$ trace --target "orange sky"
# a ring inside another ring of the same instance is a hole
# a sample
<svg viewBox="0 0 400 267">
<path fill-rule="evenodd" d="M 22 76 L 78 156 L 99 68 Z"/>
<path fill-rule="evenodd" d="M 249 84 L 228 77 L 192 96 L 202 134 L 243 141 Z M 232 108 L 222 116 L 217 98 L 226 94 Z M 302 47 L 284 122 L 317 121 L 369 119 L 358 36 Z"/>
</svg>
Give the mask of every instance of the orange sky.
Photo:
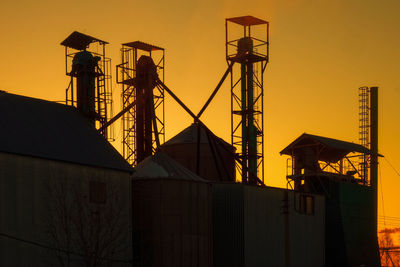
<svg viewBox="0 0 400 267">
<path fill-rule="evenodd" d="M 225 39 L 224 18 L 251 15 L 270 21 L 270 61 L 265 74 L 265 118 L 266 184 L 274 186 L 285 186 L 285 158 L 279 155 L 279 151 L 304 132 L 350 141 L 358 142 L 358 86 L 380 86 L 380 130 L 380 152 L 400 171 L 400 120 L 399 116 L 400 84 L 398 77 L 400 57 L 400 16 L 400 2 L 396 0 L 375 1 L 371 0 L 334 1 L 312 0 L 280 0 L 172 1 L 64 1 L 17 1 L 3 0 L 0 13 L 0 90 L 51 100 L 64 100 L 68 79 L 65 75 L 64 62 L 64 49 L 59 45 L 72 31 L 76 30 L 110 42 L 107 48 L 108 54 L 113 60 L 113 66 L 119 63 L 119 49 L 121 43 L 140 40 L 164 47 L 166 51 L 166 83 L 194 112 L 198 112 L 216 85 L 226 68 L 224 43 Z M 225 83 L 220 92 L 203 116 L 203 120 L 218 135 L 230 141 L 230 107 L 229 84 Z M 383 158 L 380 164 L 384 202 L 384 215 L 400 217 L 399 196 L 400 178 Z M 167 139 L 173 136 L 191 123 L 190 117 L 168 98 L 166 102 Z M 115 110 L 119 109 L 121 88 L 113 82 Z M 383 215 L 380 189 L 380 215 Z M 119 149 L 120 139 L 113 144 Z"/>
</svg>

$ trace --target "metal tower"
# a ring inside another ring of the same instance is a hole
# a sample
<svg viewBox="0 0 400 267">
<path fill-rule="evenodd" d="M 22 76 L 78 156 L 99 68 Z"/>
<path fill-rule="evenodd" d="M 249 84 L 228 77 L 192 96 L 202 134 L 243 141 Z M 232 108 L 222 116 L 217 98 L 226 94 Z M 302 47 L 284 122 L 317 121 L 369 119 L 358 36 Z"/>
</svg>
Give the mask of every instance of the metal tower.
<svg viewBox="0 0 400 267">
<path fill-rule="evenodd" d="M 364 86 L 359 88 L 359 141 L 361 145 L 369 149 L 370 149 L 370 87 Z M 359 168 L 360 178 L 365 182 L 363 183 L 368 183 L 369 155 L 362 154 L 359 158 Z"/>
<path fill-rule="evenodd" d="M 123 156 L 131 165 L 135 165 L 146 157 L 150 155 L 154 152 L 156 142 L 165 142 L 164 111 L 164 89 L 149 80 L 155 80 L 154 77 L 145 78 L 146 82 L 139 82 L 140 76 L 153 75 L 146 72 L 153 70 L 145 69 L 152 66 L 153 61 L 156 67 L 155 71 L 161 81 L 164 81 L 165 52 L 163 48 L 138 41 L 123 44 L 121 50 L 121 57 L 122 63 L 117 66 L 117 82 L 123 85 L 122 95 L 122 110 L 128 109 L 124 114 L 122 120 L 123 126 L 123 138 L 122 142 L 123 148 Z M 131 105 L 133 107 L 127 109 Z"/>
<path fill-rule="evenodd" d="M 245 16 L 226 19 L 226 59 L 229 64 L 236 61 L 238 67 L 232 67 L 230 72 L 231 82 L 231 143 L 236 147 L 241 163 L 237 167 L 243 183 L 257 183 L 257 178 L 264 183 L 264 150 L 263 146 L 264 140 L 263 105 L 263 90 L 264 84 L 263 75 L 269 59 L 269 22 L 250 16 Z"/>
<path fill-rule="evenodd" d="M 104 128 L 105 123 L 113 116 L 112 107 L 112 91 L 110 69 L 111 71 L 111 59 L 106 57 L 105 50 L 105 46 L 108 42 L 75 31 L 64 40 L 61 45 L 65 46 L 65 57 L 66 75 L 70 76 L 71 80 L 66 91 L 66 105 L 74 106 L 83 114 L 90 119 L 93 125 L 98 129 L 102 129 L 100 131 L 103 136 L 109 140 L 114 140 L 112 127 Z"/>
</svg>

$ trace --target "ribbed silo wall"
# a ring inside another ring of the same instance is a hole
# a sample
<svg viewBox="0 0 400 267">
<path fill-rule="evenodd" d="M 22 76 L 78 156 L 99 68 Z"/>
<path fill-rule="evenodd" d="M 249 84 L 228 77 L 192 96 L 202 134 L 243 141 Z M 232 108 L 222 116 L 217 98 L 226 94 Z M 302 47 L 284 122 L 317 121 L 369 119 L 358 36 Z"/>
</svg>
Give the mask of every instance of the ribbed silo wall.
<svg viewBox="0 0 400 267">
<path fill-rule="evenodd" d="M 175 179 L 134 179 L 132 186 L 133 228 L 134 266 L 172 266 L 176 267 L 183 266 L 212 266 L 211 196 L 211 185 L 203 182 Z"/>
<path fill-rule="evenodd" d="M 319 195 L 313 195 L 315 202 L 313 215 L 299 214 L 298 209 L 298 199 L 300 195 L 291 191 L 275 188 L 263 188 L 249 185 L 216 183 L 213 186 L 213 210 L 214 266 L 244 266 L 248 267 L 265 266 L 286 266 L 286 261 L 290 260 L 290 266 L 324 266 L 324 222 L 325 214 L 324 197 Z M 284 204 L 288 203 L 288 216 L 284 211 Z M 288 201 L 285 201 L 285 191 L 287 192 Z M 288 247 L 285 241 L 289 238 Z"/>
<path fill-rule="evenodd" d="M 214 159 L 213 153 L 208 143 L 201 143 L 199 146 L 199 176 L 207 180 L 214 181 L 235 181 L 235 160 L 233 154 L 234 152 L 232 147 L 217 145 L 214 149 L 214 153 L 217 160 Z M 161 150 L 173 159 L 193 172 L 196 173 L 197 157 L 197 143 L 183 143 L 179 144 L 173 143 L 175 144 L 167 144 L 162 146 Z M 216 161 L 220 172 L 220 176 L 217 168 Z"/>
</svg>

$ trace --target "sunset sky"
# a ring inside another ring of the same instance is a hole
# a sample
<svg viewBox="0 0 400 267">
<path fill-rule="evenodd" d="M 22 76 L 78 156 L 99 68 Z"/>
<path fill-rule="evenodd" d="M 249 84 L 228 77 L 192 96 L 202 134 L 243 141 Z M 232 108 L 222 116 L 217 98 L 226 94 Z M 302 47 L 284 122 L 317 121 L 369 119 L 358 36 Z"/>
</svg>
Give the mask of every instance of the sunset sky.
<svg viewBox="0 0 400 267">
<path fill-rule="evenodd" d="M 120 62 L 120 44 L 139 40 L 163 47 L 166 51 L 165 83 L 196 113 L 200 110 L 226 69 L 225 52 L 225 18 L 247 15 L 252 15 L 270 22 L 270 62 L 264 75 L 265 87 L 265 181 L 267 185 L 285 187 L 286 158 L 278 154 L 284 147 L 304 132 L 358 143 L 358 87 L 363 86 L 379 86 L 380 152 L 387 158 L 380 160 L 381 186 L 379 193 L 379 215 L 400 217 L 399 197 L 400 189 L 400 176 L 390 167 L 389 162 L 400 172 L 400 83 L 399 74 L 400 52 L 400 2 L 396 0 L 337 0 L 333 1 L 315 0 L 257 0 L 147 1 L 52 1 L 42 0 L 34 1 L 2 0 L 0 12 L 0 90 L 33 97 L 59 101 L 64 100 L 69 79 L 65 75 L 64 49 L 59 43 L 75 30 L 109 42 L 107 52 L 113 61 L 113 67 Z M 230 142 L 230 106 L 229 83 L 225 82 L 219 93 L 202 117 L 205 123 L 219 136 Z M 192 123 L 192 119 L 168 97 L 166 101 L 166 128 L 167 140 Z M 113 90 L 115 105 L 114 110 L 119 112 L 121 89 L 113 80 Z M 119 138 L 113 144 L 118 150 L 121 146 L 121 133 L 115 133 Z M 397 226 L 388 222 L 387 227 Z"/>
</svg>

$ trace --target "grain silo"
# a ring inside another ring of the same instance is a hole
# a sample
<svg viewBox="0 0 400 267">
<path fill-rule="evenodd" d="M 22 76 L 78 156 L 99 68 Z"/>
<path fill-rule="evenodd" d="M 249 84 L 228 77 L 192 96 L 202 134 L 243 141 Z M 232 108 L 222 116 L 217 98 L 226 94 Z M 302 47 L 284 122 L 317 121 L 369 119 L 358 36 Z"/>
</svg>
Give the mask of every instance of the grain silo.
<svg viewBox="0 0 400 267">
<path fill-rule="evenodd" d="M 193 172 L 197 173 L 201 177 L 207 180 L 214 181 L 235 181 L 235 160 L 234 158 L 235 148 L 213 134 L 208 132 L 197 123 L 193 123 L 188 127 L 162 145 L 161 150 L 167 154 L 172 158 Z"/>
<path fill-rule="evenodd" d="M 211 210 L 211 185 L 204 180 L 185 168 L 162 152 L 157 152 L 156 154 L 145 159 L 136 167 L 132 182 L 133 242 L 133 262 L 135 266 L 172 266 L 176 267 L 183 266 L 212 266 L 212 233 Z"/>
</svg>

